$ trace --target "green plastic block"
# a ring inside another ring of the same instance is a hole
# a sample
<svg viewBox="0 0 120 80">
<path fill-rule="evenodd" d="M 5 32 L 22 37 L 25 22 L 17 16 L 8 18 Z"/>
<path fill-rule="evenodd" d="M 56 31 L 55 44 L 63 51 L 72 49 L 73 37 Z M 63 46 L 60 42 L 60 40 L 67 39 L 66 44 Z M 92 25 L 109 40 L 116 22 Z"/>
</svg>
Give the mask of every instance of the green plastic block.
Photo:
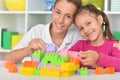
<svg viewBox="0 0 120 80">
<path fill-rule="evenodd" d="M 11 49 L 12 48 L 11 45 L 11 39 L 12 35 L 18 35 L 18 32 L 16 32 L 4 31 L 3 34 L 3 38 L 2 42 L 3 40 L 2 48 L 7 49 Z"/>
<path fill-rule="evenodd" d="M 41 59 L 41 64 L 44 65 L 52 64 L 50 65 L 55 66 L 56 66 L 56 62 L 59 58 L 60 56 L 57 54 L 52 54 L 46 53 L 42 60 Z"/>
<path fill-rule="evenodd" d="M 120 31 L 114 31 L 112 32 L 114 36 L 117 40 L 120 40 Z"/>
<path fill-rule="evenodd" d="M 34 75 L 40 75 L 40 68 L 35 68 L 34 71 Z"/>
<path fill-rule="evenodd" d="M 83 76 L 87 76 L 88 75 L 88 71 L 87 67 L 82 67 L 80 70 L 80 75 Z"/>
<path fill-rule="evenodd" d="M 34 58 L 43 58 L 45 54 L 45 52 L 41 52 L 35 51 L 33 55 Z"/>
</svg>

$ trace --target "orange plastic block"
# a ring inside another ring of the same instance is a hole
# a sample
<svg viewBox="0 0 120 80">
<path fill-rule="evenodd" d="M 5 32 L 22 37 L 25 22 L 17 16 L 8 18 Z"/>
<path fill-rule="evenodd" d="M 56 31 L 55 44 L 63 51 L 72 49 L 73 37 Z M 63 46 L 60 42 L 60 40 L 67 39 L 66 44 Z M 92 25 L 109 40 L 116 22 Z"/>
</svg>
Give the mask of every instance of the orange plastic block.
<svg viewBox="0 0 120 80">
<path fill-rule="evenodd" d="M 40 70 L 40 75 L 42 76 L 46 76 L 59 77 L 60 75 L 60 71 L 54 69 L 42 68 Z"/>
<path fill-rule="evenodd" d="M 39 62 L 38 64 L 38 62 L 26 61 L 23 63 L 24 68 L 25 67 L 29 67 L 33 68 L 38 67 Z"/>
<path fill-rule="evenodd" d="M 26 67 L 21 67 L 20 72 L 21 74 L 26 75 L 34 75 L 34 68 Z"/>
<path fill-rule="evenodd" d="M 101 74 L 99 75 L 104 74 L 104 71 L 103 67 L 96 67 L 95 72 L 95 74 Z"/>
<path fill-rule="evenodd" d="M 8 69 L 9 72 L 12 73 L 17 73 L 18 71 L 18 67 L 14 65 L 12 67 L 11 65 Z"/>
<path fill-rule="evenodd" d="M 115 72 L 115 71 L 114 67 L 106 67 L 106 74 L 114 74 Z"/>
<path fill-rule="evenodd" d="M 6 61 L 5 66 L 5 68 L 8 68 L 16 64 L 14 63 L 16 62 L 10 61 Z"/>
<path fill-rule="evenodd" d="M 61 68 L 63 71 L 76 71 L 79 67 L 79 65 L 75 65 L 75 64 L 70 62 L 68 63 L 62 63 Z"/>
<path fill-rule="evenodd" d="M 72 62 L 78 65 L 80 65 L 80 59 L 79 58 L 75 58 L 71 57 L 69 61 L 70 62 Z"/>
</svg>

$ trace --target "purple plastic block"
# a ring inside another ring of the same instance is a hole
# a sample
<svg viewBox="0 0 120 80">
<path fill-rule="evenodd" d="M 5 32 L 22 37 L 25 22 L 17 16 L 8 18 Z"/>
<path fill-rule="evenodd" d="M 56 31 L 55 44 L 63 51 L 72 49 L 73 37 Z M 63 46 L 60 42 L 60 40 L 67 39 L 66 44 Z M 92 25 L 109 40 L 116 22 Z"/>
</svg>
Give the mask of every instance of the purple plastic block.
<svg viewBox="0 0 120 80">
<path fill-rule="evenodd" d="M 38 58 L 33 58 L 32 62 L 33 61 L 36 62 L 40 62 L 40 59 Z"/>
<path fill-rule="evenodd" d="M 44 68 L 44 66 L 40 63 L 39 62 L 38 68 Z"/>
<path fill-rule="evenodd" d="M 55 53 L 57 50 L 57 48 L 55 44 L 47 44 L 46 50 L 45 48 L 46 53 Z"/>
</svg>

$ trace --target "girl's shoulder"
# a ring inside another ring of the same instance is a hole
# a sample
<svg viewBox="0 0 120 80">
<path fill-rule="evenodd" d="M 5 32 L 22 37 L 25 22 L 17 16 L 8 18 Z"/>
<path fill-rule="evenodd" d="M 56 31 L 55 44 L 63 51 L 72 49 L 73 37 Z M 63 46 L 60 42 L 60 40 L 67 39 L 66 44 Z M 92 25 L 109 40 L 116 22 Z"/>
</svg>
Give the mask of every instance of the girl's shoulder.
<svg viewBox="0 0 120 80">
<path fill-rule="evenodd" d="M 88 44 L 89 42 L 89 40 L 80 40 L 76 43 L 84 44 Z"/>
<path fill-rule="evenodd" d="M 117 40 L 106 40 L 106 43 L 111 43 L 112 44 L 113 43 L 117 43 L 119 41 Z"/>
</svg>

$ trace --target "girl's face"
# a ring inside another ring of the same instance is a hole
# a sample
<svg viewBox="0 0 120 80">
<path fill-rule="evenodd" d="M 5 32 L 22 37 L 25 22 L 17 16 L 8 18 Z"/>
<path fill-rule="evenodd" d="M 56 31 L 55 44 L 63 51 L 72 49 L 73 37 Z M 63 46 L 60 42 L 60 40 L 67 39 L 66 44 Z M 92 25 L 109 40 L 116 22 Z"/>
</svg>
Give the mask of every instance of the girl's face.
<svg viewBox="0 0 120 80">
<path fill-rule="evenodd" d="M 52 30 L 56 32 L 57 33 L 66 33 L 73 22 L 73 18 L 77 8 L 76 7 L 73 3 L 69 2 L 66 1 L 66 0 L 62 0 L 58 2 L 55 6 L 52 11 Z"/>
<path fill-rule="evenodd" d="M 103 20 L 102 16 L 98 15 L 100 16 L 97 16 L 92 13 L 91 13 L 88 11 L 83 10 L 83 11 L 78 14 L 75 19 L 75 23 L 80 32 L 83 37 L 91 41 L 97 41 L 101 39 L 102 36 L 103 38 L 102 28 L 102 24 Z"/>
</svg>

